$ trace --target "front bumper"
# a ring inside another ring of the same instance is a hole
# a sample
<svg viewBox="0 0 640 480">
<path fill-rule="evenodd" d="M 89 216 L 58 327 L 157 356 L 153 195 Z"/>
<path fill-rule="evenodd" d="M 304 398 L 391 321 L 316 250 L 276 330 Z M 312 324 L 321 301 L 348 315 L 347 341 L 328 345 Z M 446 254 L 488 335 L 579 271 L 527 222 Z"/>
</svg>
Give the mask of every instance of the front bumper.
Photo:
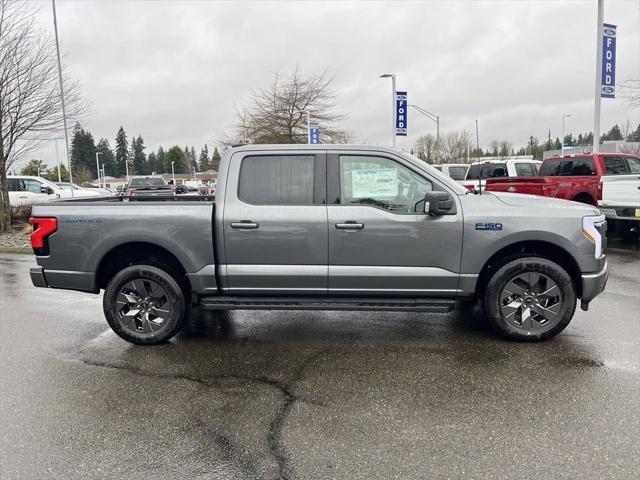
<svg viewBox="0 0 640 480">
<path fill-rule="evenodd" d="M 582 274 L 582 285 L 581 308 L 586 311 L 590 302 L 604 290 L 608 279 L 608 264 L 605 259 L 605 263 L 601 271 L 591 274 Z"/>
</svg>

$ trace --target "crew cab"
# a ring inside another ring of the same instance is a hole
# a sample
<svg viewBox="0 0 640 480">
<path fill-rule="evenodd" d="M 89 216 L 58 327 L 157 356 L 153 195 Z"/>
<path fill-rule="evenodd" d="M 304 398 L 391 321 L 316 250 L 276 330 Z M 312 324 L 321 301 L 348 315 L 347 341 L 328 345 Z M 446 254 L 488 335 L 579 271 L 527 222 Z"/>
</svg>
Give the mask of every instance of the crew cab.
<svg viewBox="0 0 640 480">
<path fill-rule="evenodd" d="M 596 206 L 602 198 L 603 182 L 612 183 L 607 188 L 611 189 L 613 184 L 618 182 L 611 177 L 631 174 L 639 169 L 640 160 L 636 156 L 618 153 L 608 154 L 580 154 L 552 157 L 545 159 L 537 176 L 508 179 L 491 179 L 487 181 L 486 190 L 496 192 L 510 192 L 544 196 L 571 200 Z M 633 195 L 628 198 L 631 203 L 634 199 Z"/>
<path fill-rule="evenodd" d="M 579 298 L 583 309 L 605 288 L 608 272 L 604 250 L 606 221 L 596 207 L 514 194 L 475 194 L 414 156 L 388 148 L 340 145 L 249 145 L 227 149 L 221 159 L 216 196 L 139 197 L 65 201 L 33 205 L 31 241 L 38 265 L 30 270 L 34 286 L 96 292 L 104 289 L 103 308 L 108 323 L 119 336 L 136 344 L 153 344 L 172 338 L 185 324 L 191 304 L 206 310 L 251 309 L 296 310 L 339 310 L 449 312 L 457 299 L 481 300 L 486 316 L 499 333 L 514 340 L 544 340 L 561 332 L 571 321 Z"/>
<path fill-rule="evenodd" d="M 518 177 L 536 175 L 542 162 L 538 160 L 518 159 L 510 159 L 506 158 L 501 160 L 487 160 L 475 162 L 470 165 L 462 182 L 459 182 L 469 190 L 479 190 L 484 189 L 487 179 L 510 177 Z"/>
</svg>

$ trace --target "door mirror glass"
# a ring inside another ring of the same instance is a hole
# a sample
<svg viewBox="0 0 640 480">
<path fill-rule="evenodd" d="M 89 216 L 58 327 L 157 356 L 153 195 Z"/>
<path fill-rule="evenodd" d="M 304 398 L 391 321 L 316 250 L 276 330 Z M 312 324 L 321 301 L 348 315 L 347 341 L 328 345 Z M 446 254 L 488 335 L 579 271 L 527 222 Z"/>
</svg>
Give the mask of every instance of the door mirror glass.
<svg viewBox="0 0 640 480">
<path fill-rule="evenodd" d="M 452 210 L 453 206 L 453 200 L 447 192 L 435 191 L 430 191 L 425 193 L 424 209 L 424 213 L 432 216 L 443 215 Z"/>
<path fill-rule="evenodd" d="M 53 194 L 54 192 L 52 188 L 44 185 L 43 184 L 40 188 L 40 192 L 46 194 Z"/>
</svg>

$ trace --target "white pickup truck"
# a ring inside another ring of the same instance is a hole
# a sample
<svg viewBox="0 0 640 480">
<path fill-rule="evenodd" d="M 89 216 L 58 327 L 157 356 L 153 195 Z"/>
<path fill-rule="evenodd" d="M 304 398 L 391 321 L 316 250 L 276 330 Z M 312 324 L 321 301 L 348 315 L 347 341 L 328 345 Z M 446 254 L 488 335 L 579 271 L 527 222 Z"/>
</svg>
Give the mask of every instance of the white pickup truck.
<svg viewBox="0 0 640 480">
<path fill-rule="evenodd" d="M 472 163 L 468 169 L 464 180 L 459 182 L 469 190 L 476 190 L 481 187 L 484 190 L 486 178 L 516 177 L 527 176 L 536 176 L 542 162 L 538 160 L 528 159 L 512 159 L 507 158 L 499 160 L 485 160 Z"/>
<path fill-rule="evenodd" d="M 613 175 L 605 175 L 601 176 L 602 190 L 602 198 L 598 202 L 598 206 L 609 222 L 613 224 L 615 230 L 624 235 L 631 233 L 637 236 L 640 230 L 640 159 L 633 157 L 620 157 L 620 171 Z"/>
<path fill-rule="evenodd" d="M 21 175 L 19 176 L 8 176 L 9 201 L 11 206 L 15 206 L 71 197 L 71 186 L 62 187 L 44 178 L 37 176 L 29 176 Z M 73 197 L 95 197 L 104 196 L 100 193 L 78 188 L 74 185 Z"/>
</svg>

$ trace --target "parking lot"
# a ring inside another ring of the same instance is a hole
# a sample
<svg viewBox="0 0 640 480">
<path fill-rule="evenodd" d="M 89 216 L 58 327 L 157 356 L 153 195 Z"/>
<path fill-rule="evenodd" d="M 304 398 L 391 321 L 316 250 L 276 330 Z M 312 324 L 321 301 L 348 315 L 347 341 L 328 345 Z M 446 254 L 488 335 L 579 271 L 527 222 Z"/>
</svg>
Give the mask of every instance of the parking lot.
<svg viewBox="0 0 640 480">
<path fill-rule="evenodd" d="M 2 478 L 191 478 L 632 478 L 640 469 L 639 407 L 640 299 L 638 292 L 640 257 L 637 252 L 617 250 L 609 253 L 611 273 L 606 292 L 593 302 L 588 312 L 579 311 L 566 332 L 543 344 L 512 343 L 498 339 L 473 308 L 462 305 L 452 314 L 296 312 L 235 312 L 208 320 L 196 314 L 188 329 L 170 343 L 154 347 L 133 346 L 113 334 L 102 317 L 101 296 L 33 288 L 28 276 L 32 255 L 0 255 L 1 321 L 1 403 L 0 474 Z"/>
</svg>

